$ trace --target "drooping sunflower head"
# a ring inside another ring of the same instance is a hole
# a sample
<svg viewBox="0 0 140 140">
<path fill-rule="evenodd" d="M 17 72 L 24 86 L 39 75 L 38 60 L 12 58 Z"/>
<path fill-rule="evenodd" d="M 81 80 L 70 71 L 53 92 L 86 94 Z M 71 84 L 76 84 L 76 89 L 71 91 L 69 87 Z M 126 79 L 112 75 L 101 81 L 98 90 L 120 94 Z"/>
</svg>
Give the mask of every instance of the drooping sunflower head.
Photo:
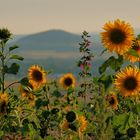
<svg viewBox="0 0 140 140">
<path fill-rule="evenodd" d="M 0 93 L 0 114 L 4 114 L 6 111 L 7 104 L 8 102 L 8 95 L 5 93 Z"/>
<path fill-rule="evenodd" d="M 116 75 L 116 78 L 114 83 L 117 89 L 119 89 L 122 95 L 124 96 L 128 96 L 137 95 L 137 94 L 140 90 L 140 72 L 138 68 L 136 67 L 129 67 L 131 66 L 127 67 Z"/>
<path fill-rule="evenodd" d="M 125 59 L 126 59 L 133 63 L 139 61 L 140 61 L 140 40 L 134 40 L 133 44 L 132 45 L 132 50 L 136 51 L 136 52 L 138 56 L 133 55 L 128 52 L 130 51 L 126 52 L 125 56 L 124 54 Z"/>
<path fill-rule="evenodd" d="M 114 109 L 116 109 L 118 105 L 118 101 L 116 96 L 112 93 L 107 96 L 107 100 L 109 105 L 110 106 Z"/>
<path fill-rule="evenodd" d="M 45 72 L 42 68 L 37 65 L 34 65 L 30 67 L 29 70 L 28 74 L 29 78 L 29 83 L 34 87 L 32 88 L 36 89 L 40 87 L 46 83 L 46 77 L 44 76 L 46 76 Z"/>
<path fill-rule="evenodd" d="M 65 89 L 69 89 L 70 87 L 75 88 L 76 84 L 76 80 L 72 73 L 68 73 L 66 74 L 59 78 L 61 79 L 59 81 L 60 83 L 63 87 Z"/>
<path fill-rule="evenodd" d="M 125 53 L 130 48 L 131 48 L 133 41 L 134 37 L 134 33 L 133 29 L 130 25 L 129 23 L 125 23 L 125 22 L 118 19 L 113 22 L 110 22 L 110 21 L 105 24 L 103 28 L 105 31 L 101 33 L 102 42 L 105 46 L 108 49 L 112 52 L 113 51 L 121 55 Z"/>
<path fill-rule="evenodd" d="M 79 130 L 82 134 L 87 128 L 87 124 L 88 125 L 86 118 L 83 116 L 79 115 L 78 117 L 79 125 Z"/>
</svg>

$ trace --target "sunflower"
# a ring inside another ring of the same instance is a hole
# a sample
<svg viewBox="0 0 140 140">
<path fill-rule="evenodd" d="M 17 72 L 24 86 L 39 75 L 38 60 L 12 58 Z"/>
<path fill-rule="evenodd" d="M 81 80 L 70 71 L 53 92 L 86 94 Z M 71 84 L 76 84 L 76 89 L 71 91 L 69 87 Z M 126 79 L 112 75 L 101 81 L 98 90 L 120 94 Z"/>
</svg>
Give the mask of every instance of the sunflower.
<svg viewBox="0 0 140 140">
<path fill-rule="evenodd" d="M 133 63 L 139 61 L 140 61 L 140 57 L 132 55 L 132 53 L 131 55 L 128 51 L 124 56 L 126 59 Z M 136 51 L 136 53 L 140 56 L 140 40 L 135 40 L 132 45 L 132 50 Z"/>
<path fill-rule="evenodd" d="M 79 132 L 83 133 L 86 129 L 87 127 L 87 121 L 85 117 L 83 116 L 78 116 L 79 126 Z"/>
<path fill-rule="evenodd" d="M 76 80 L 72 73 L 68 73 L 64 75 L 60 78 L 60 80 L 59 81 L 61 85 L 62 85 L 64 89 L 69 89 L 70 87 L 75 88 L 76 84 Z"/>
<path fill-rule="evenodd" d="M 116 78 L 114 83 L 116 87 L 116 88 L 120 90 L 122 95 L 124 96 L 128 96 L 137 95 L 137 94 L 140 90 L 140 72 L 138 68 L 136 67 L 129 67 L 131 66 L 127 67 L 116 75 Z"/>
<path fill-rule="evenodd" d="M 34 87 L 32 88 L 37 89 L 46 83 L 45 71 L 42 69 L 37 65 L 34 65 L 30 67 L 29 70 L 28 74 L 29 78 L 29 83 Z"/>
<path fill-rule="evenodd" d="M 0 93 L 0 114 L 4 114 L 6 111 L 7 104 L 8 100 L 8 95 L 5 93 Z"/>
<path fill-rule="evenodd" d="M 107 100 L 109 104 L 109 106 L 110 106 L 114 109 L 116 109 L 118 105 L 118 101 L 116 96 L 112 93 L 111 94 L 107 96 Z"/>
<path fill-rule="evenodd" d="M 132 27 L 131 27 L 129 23 L 125 23 L 125 22 L 118 19 L 113 22 L 109 22 L 105 24 L 103 28 L 105 31 L 101 33 L 102 42 L 105 46 L 108 49 L 112 52 L 113 51 L 121 55 L 125 53 L 130 48 L 131 48 L 133 42 L 134 36 L 134 31 Z"/>
</svg>

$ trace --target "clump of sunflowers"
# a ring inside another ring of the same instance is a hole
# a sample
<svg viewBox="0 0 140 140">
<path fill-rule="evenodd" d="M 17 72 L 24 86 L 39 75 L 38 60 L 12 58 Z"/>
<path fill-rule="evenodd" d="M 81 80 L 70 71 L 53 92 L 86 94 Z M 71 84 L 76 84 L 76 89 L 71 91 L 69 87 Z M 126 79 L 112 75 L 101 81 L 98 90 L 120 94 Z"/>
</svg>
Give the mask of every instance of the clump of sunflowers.
<svg viewBox="0 0 140 140">
<path fill-rule="evenodd" d="M 45 70 L 42 66 L 36 65 L 30 66 L 27 72 L 27 75 L 19 80 L 16 80 L 10 83 L 6 81 L 7 75 L 15 75 L 19 72 L 20 68 L 19 62 L 24 58 L 16 54 L 13 54 L 15 49 L 20 48 L 16 45 L 10 46 L 7 45 L 12 36 L 9 30 L 5 28 L 0 29 L 0 107 L 0 139 L 10 139 L 45 140 L 125 140 L 134 139 L 139 140 L 140 136 L 140 56 L 140 40 L 139 35 L 136 36 L 133 29 L 130 24 L 122 20 L 118 19 L 117 20 L 107 22 L 103 27 L 104 31 L 100 33 L 102 43 L 105 48 L 101 54 L 104 55 L 108 54 L 109 58 L 103 62 L 103 63 L 99 68 L 99 75 L 93 75 L 92 68 L 93 58 L 96 58 L 91 51 L 92 41 L 88 32 L 84 31 L 81 36 L 81 41 L 79 44 L 79 50 L 81 57 L 77 63 L 79 69 L 79 73 L 74 75 L 72 71 L 67 73 L 62 74 L 59 78 L 49 78 L 50 70 Z"/>
</svg>

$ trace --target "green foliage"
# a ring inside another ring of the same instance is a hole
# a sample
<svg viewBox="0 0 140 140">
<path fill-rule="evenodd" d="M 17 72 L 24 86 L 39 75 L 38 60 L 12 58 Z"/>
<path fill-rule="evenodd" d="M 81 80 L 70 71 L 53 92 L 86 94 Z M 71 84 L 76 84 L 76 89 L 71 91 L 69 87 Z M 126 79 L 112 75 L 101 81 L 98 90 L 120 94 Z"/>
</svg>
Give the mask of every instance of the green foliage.
<svg viewBox="0 0 140 140">
<path fill-rule="evenodd" d="M 132 49 L 129 49 L 128 54 L 132 55 L 136 57 L 140 57 L 136 50 Z"/>
<path fill-rule="evenodd" d="M 101 75 L 101 76 L 98 80 L 98 82 L 103 84 L 106 91 L 110 86 L 111 86 L 114 80 L 114 76 L 110 75 L 106 75 L 105 74 Z"/>
<path fill-rule="evenodd" d="M 22 61 L 23 61 L 24 58 L 18 55 L 13 55 L 9 58 L 12 59 L 16 59 Z"/>
<path fill-rule="evenodd" d="M 17 81 L 7 85 L 6 80 L 6 74 L 18 74 L 20 67 L 15 61 L 18 60 L 22 61 L 24 58 L 16 54 L 11 54 L 14 49 L 20 48 L 15 45 L 5 49 L 6 43 L 11 37 L 10 32 L 6 29 L 0 29 L 0 61 L 1 62 L 0 88 L 2 94 L 0 94 L 0 138 L 4 139 L 7 137 L 11 139 L 15 139 L 20 136 L 20 139 L 43 140 L 82 140 L 86 139 L 103 140 L 128 140 L 132 138 L 139 139 L 140 135 L 140 106 L 139 95 L 136 97 L 122 97 L 119 91 L 115 90 L 113 84 L 115 77 L 114 73 L 106 74 L 107 71 L 111 69 L 113 72 L 117 72 L 121 69 L 124 62 L 123 56 L 119 55 L 117 57 L 113 56 L 109 57 L 99 68 L 100 76 L 92 76 L 92 67 L 91 67 L 93 55 L 89 47 L 91 42 L 89 40 L 90 36 L 88 32 L 84 31 L 81 36 L 81 43 L 79 43 L 79 50 L 81 57 L 78 62 L 78 66 L 80 69 L 79 76 L 76 81 L 76 87 L 65 89 L 59 86 L 57 78 L 50 78 L 48 75 L 53 73 L 52 71 L 46 70 L 43 71 L 46 75 L 41 75 L 42 73 L 36 70 L 31 80 L 30 77 L 26 76 Z M 128 53 L 134 56 L 139 57 L 135 50 L 130 49 Z M 42 83 L 44 77 L 47 79 L 47 83 Z M 18 87 L 12 87 L 15 83 L 19 83 Z M 29 82 L 34 81 L 34 84 Z M 36 83 L 41 86 L 38 87 Z M 106 51 L 105 49 L 102 54 Z M 116 106 L 114 107 L 115 102 Z"/>
<path fill-rule="evenodd" d="M 16 45 L 12 45 L 14 46 L 9 47 L 9 52 L 10 52 L 20 47 Z"/>
<path fill-rule="evenodd" d="M 99 73 L 101 74 L 105 72 L 107 68 L 111 68 L 112 69 L 116 72 L 116 71 L 120 70 L 121 67 L 123 63 L 123 56 L 119 55 L 118 58 L 116 58 L 113 56 L 109 57 L 108 60 L 105 61 L 99 68 Z"/>
<path fill-rule="evenodd" d="M 6 66 L 4 67 L 5 73 L 10 74 L 17 74 L 18 73 L 20 68 L 19 64 L 15 63 L 12 63 L 10 67 L 8 69 L 8 66 Z"/>
</svg>

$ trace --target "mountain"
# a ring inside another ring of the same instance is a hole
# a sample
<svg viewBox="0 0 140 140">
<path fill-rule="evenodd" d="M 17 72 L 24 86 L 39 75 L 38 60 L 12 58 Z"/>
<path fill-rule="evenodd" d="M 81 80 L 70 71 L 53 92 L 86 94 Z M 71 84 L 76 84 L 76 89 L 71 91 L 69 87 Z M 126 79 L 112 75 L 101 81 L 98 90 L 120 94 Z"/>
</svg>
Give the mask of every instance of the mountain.
<svg viewBox="0 0 140 140">
<path fill-rule="evenodd" d="M 71 51 L 75 50 L 77 44 L 80 40 L 80 36 L 76 34 L 74 34 L 61 30 L 48 30 L 50 31 L 46 31 L 34 34 L 28 35 L 24 37 L 19 39 L 15 42 L 13 43 L 19 44 L 17 45 L 21 46 L 20 50 L 24 50 L 23 51 L 27 49 L 30 50 L 46 50 L 63 51 Z"/>
<path fill-rule="evenodd" d="M 22 71 L 24 71 L 19 75 L 21 76 L 27 74 L 27 71 L 30 66 L 34 64 L 38 64 L 45 67 L 47 70 L 52 69 L 54 73 L 58 73 L 71 72 L 77 73 L 80 69 L 76 67 L 76 61 L 78 61 L 81 56 L 79 52 L 79 44 L 81 41 L 81 37 L 79 34 L 75 34 L 71 33 L 61 30 L 48 30 L 50 31 L 46 31 L 25 36 L 17 38 L 14 42 L 13 40 L 9 45 L 11 45 L 15 44 L 21 47 L 14 52 L 22 55 L 25 59 L 21 64 Z M 90 40 L 92 43 L 90 47 L 90 48 L 95 56 L 96 55 L 94 59 L 93 64 L 94 73 L 97 74 L 97 69 L 101 63 L 102 63 L 105 56 L 104 55 L 102 59 L 100 56 L 100 52 L 101 53 L 103 49 L 101 43 L 100 38 L 98 34 L 92 34 Z"/>
</svg>

